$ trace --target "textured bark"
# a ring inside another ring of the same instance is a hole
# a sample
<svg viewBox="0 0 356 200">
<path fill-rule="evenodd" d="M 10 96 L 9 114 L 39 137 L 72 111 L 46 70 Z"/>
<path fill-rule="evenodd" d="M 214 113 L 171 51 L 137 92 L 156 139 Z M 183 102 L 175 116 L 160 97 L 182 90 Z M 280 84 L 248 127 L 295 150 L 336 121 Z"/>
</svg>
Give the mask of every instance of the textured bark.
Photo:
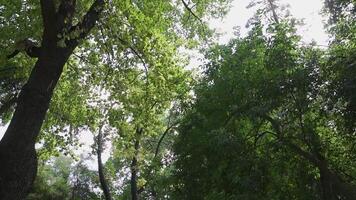
<svg viewBox="0 0 356 200">
<path fill-rule="evenodd" d="M 97 138 L 97 152 L 98 170 L 100 184 L 104 194 L 105 200 L 112 200 L 112 199 L 109 187 L 108 186 L 107 181 L 105 177 L 104 168 L 101 157 L 103 148 L 102 133 L 102 127 L 100 127 L 99 132 Z"/>
<path fill-rule="evenodd" d="M 24 199 L 35 178 L 37 169 L 37 161 L 35 149 L 35 143 L 52 96 L 53 90 L 59 78 L 65 63 L 69 56 L 70 50 L 66 49 L 59 49 L 54 47 L 43 52 L 41 56 L 38 60 L 33 70 L 27 83 L 21 91 L 17 101 L 17 106 L 14 115 L 4 136 L 0 143 L 0 199 L 7 200 L 11 200 Z"/>
<path fill-rule="evenodd" d="M 57 35 L 63 31 L 63 26 L 66 22 L 60 19 L 56 12 L 53 0 L 41 0 L 41 6 L 44 28 L 41 47 L 37 61 L 26 84 L 22 89 L 16 102 L 17 104 L 14 114 L 7 130 L 0 143 L 0 200 L 20 200 L 25 199 L 34 181 L 37 171 L 37 160 L 35 148 L 36 139 L 38 135 L 50 103 L 54 89 L 59 79 L 65 64 L 71 54 L 78 44 L 78 40 L 84 38 L 92 27 L 94 26 L 102 9 L 103 0 L 96 0 L 83 19 L 84 23 L 78 25 L 83 31 L 79 38 L 76 38 L 66 41 L 67 45 L 65 48 L 58 47 L 57 43 L 59 39 Z"/>
</svg>

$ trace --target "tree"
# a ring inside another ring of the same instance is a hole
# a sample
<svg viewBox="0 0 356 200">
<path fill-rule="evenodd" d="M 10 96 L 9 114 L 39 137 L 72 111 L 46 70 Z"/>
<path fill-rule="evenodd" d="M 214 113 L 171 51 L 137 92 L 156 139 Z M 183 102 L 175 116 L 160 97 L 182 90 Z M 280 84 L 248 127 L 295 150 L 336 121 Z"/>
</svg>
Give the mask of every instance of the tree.
<svg viewBox="0 0 356 200">
<path fill-rule="evenodd" d="M 23 199 L 31 186 L 36 174 L 37 166 L 37 161 L 35 149 L 35 143 L 52 96 L 53 91 L 62 72 L 63 68 L 69 57 L 78 45 L 80 40 L 84 38 L 94 26 L 104 6 L 104 1 L 99 0 L 94 2 L 84 17 L 77 25 L 71 24 L 75 13 L 75 1 L 62 1 L 57 10 L 53 1 L 44 0 L 40 2 L 43 21 L 43 34 L 41 44 L 41 51 L 29 78 L 19 95 L 16 108 L 9 126 L 3 138 L 0 143 L 0 160 L 2 164 L 0 170 L 0 197 L 3 199 Z M 75 37 L 60 38 L 67 34 L 75 34 Z M 61 41 L 64 45 L 60 45 Z"/>
<path fill-rule="evenodd" d="M 75 164 L 74 160 L 68 157 L 62 155 L 46 162 L 41 163 L 39 166 L 39 171 L 38 176 L 35 181 L 34 185 L 31 189 L 30 193 L 26 199 L 31 200 L 50 200 L 61 199 L 68 200 L 91 199 L 100 199 L 100 196 L 93 190 L 97 189 L 98 185 L 96 178 L 96 173 L 88 169 L 86 165 L 83 162 L 85 159 Z"/>
<path fill-rule="evenodd" d="M 173 103 L 180 98 L 184 98 L 189 90 L 190 77 L 188 72 L 181 67 L 180 62 L 175 56 L 158 59 L 153 63 L 150 59 L 150 54 L 146 58 L 149 64 L 143 63 L 145 66 L 141 69 L 133 65 L 121 80 L 123 85 L 127 85 L 127 88 L 118 87 L 114 85 L 111 89 L 111 94 L 110 99 L 117 101 L 110 110 L 110 124 L 118 130 L 115 141 L 113 142 L 115 159 L 119 160 L 124 163 L 124 166 L 118 166 L 119 168 L 130 167 L 130 187 L 132 199 L 139 199 L 143 193 L 151 193 L 150 175 L 143 173 L 146 168 L 153 170 L 151 166 L 154 161 L 154 157 L 155 149 L 152 144 L 154 140 L 158 138 L 158 134 L 164 133 L 166 129 L 164 119 L 167 112 Z M 175 55 L 169 53 L 166 48 L 165 51 L 170 55 Z M 129 80 L 130 84 L 123 84 Z"/>
<path fill-rule="evenodd" d="M 69 199 L 70 191 L 70 187 L 69 183 L 70 179 L 71 167 L 72 160 L 66 157 L 62 156 L 55 159 L 52 164 L 45 163 L 41 164 L 39 168 L 39 174 L 29 195 L 27 198 L 29 200 L 37 200 L 44 199 L 42 200 L 59 199 Z"/>
<path fill-rule="evenodd" d="M 70 200 L 92 199 L 95 200 L 103 199 L 103 196 L 98 194 L 97 192 L 99 188 L 99 181 L 97 176 L 97 172 L 90 170 L 84 163 L 82 159 L 81 161 L 76 164 L 73 168 L 72 172 L 71 189 Z"/>
<path fill-rule="evenodd" d="M 356 10 L 354 1 L 349 1 L 327 0 L 325 3 L 325 12 L 329 15 L 328 30 L 331 36 L 332 36 L 329 51 L 330 56 L 328 57 L 327 66 L 325 72 L 329 77 L 331 81 L 329 85 L 330 105 L 330 109 L 335 109 L 340 110 L 342 116 L 339 115 L 339 122 L 341 126 L 339 126 L 347 135 L 351 135 L 355 133 L 356 121 L 356 97 L 353 91 L 355 86 L 356 81 L 355 77 L 356 73 L 355 66 L 356 59 L 354 55 L 355 51 L 355 43 L 356 29 L 355 16 Z"/>
<path fill-rule="evenodd" d="M 257 12 L 261 14 L 251 20 L 252 29 L 247 37 L 234 39 L 227 45 L 217 46 L 208 51 L 205 75 L 195 90 L 196 100 L 179 129 L 180 134 L 175 144 L 176 162 L 176 191 L 177 199 L 235 199 L 239 198 L 256 199 L 285 199 L 354 199 L 356 190 L 354 180 L 349 174 L 355 174 L 354 163 L 348 157 L 353 155 L 350 140 L 346 141 L 343 132 L 338 131 L 331 125 L 338 121 L 335 111 L 326 110 L 324 105 L 329 101 L 328 89 L 324 87 L 331 79 L 322 72 L 324 68 L 323 51 L 312 46 L 302 47 L 298 46 L 299 37 L 295 33 L 293 23 L 287 19 L 273 22 L 266 27 L 262 25 L 259 17 L 264 12 Z"/>
<path fill-rule="evenodd" d="M 178 6 L 173 6 L 170 1 L 140 1 L 136 2 L 124 1 L 112 1 L 108 7 L 104 0 L 95 0 L 91 5 L 86 2 L 78 2 L 74 0 L 57 2 L 50 0 L 41 0 L 40 4 L 32 2 L 6 2 L 4 9 L 8 11 L 6 17 L 7 26 L 4 30 L 13 26 L 13 30 L 20 29 L 28 17 L 32 19 L 30 28 L 25 31 L 34 30 L 34 38 L 41 43 L 38 56 L 25 51 L 29 56 L 33 56 L 37 59 L 24 85 L 15 87 L 15 91 L 21 90 L 18 95 L 10 88 L 5 89 L 13 94 L 3 96 L 5 102 L 1 107 L 8 108 L 12 106 L 2 106 L 7 104 L 13 105 L 16 97 L 16 107 L 9 126 L 0 144 L 0 160 L 2 164 L 0 168 L 0 199 L 23 199 L 26 195 L 34 180 L 37 168 L 37 161 L 35 149 L 35 144 L 57 83 L 68 60 L 81 41 L 87 36 L 99 20 L 99 15 L 104 11 L 100 19 L 108 22 L 101 33 L 107 34 L 111 32 L 118 35 L 113 43 L 113 37 L 103 39 L 99 44 L 120 45 L 126 49 L 132 49 L 131 45 L 142 45 L 153 43 L 157 38 L 164 37 L 170 41 L 177 41 L 178 32 L 189 33 L 188 38 L 193 38 L 197 30 L 201 31 L 198 35 L 204 35 L 205 25 L 197 26 L 198 20 L 189 20 L 193 9 L 179 9 L 188 5 L 184 2 L 176 2 Z M 224 7 L 228 1 L 223 0 L 215 1 L 199 1 L 196 7 L 196 17 L 203 17 L 205 13 Z M 13 13 L 17 8 L 17 15 L 24 14 L 23 19 L 15 18 L 15 25 L 9 23 Z M 91 37 L 96 39 L 100 32 L 95 31 Z M 3 34 L 5 40 L 11 38 L 8 32 Z M 110 23 L 118 25 L 110 27 Z M 178 27 L 183 27 L 185 31 Z M 24 82 L 23 78 L 20 83 Z"/>
</svg>

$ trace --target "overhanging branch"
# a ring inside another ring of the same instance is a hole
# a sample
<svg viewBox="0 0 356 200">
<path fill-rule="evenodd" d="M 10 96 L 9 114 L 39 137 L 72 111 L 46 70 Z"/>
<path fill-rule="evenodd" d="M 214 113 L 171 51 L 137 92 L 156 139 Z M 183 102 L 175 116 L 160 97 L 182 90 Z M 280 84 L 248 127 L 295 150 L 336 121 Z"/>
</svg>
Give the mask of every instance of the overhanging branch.
<svg viewBox="0 0 356 200">
<path fill-rule="evenodd" d="M 36 58 L 40 56 L 41 49 L 42 48 L 37 46 L 37 43 L 27 38 L 26 39 L 19 41 L 15 44 L 15 48 L 13 52 L 9 55 L 7 55 L 7 59 L 10 59 L 14 57 L 19 53 L 21 52 L 25 52 L 29 57 Z"/>
<path fill-rule="evenodd" d="M 288 147 L 297 154 L 303 157 L 318 167 L 320 165 L 320 161 L 312 154 L 311 153 L 306 151 L 301 148 L 284 137 L 283 137 L 280 125 L 278 121 L 267 115 L 262 115 L 262 117 L 271 123 L 272 127 L 276 133 L 274 134 L 272 134 L 285 145 Z"/>
</svg>

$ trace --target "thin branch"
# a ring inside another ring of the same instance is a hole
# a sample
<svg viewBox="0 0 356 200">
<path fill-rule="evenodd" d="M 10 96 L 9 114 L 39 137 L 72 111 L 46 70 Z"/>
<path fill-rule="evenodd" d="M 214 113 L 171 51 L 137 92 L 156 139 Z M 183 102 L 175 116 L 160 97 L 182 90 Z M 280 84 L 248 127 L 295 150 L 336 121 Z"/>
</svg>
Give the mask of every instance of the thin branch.
<svg viewBox="0 0 356 200">
<path fill-rule="evenodd" d="M 188 4 L 183 0 L 181 0 L 181 1 L 186 9 L 187 9 L 189 13 L 195 17 L 199 22 L 203 23 L 203 21 L 192 11 L 192 7 L 191 9 Z"/>
<path fill-rule="evenodd" d="M 138 59 L 142 62 L 145 72 L 147 78 L 148 76 L 148 69 L 146 61 L 145 63 L 144 54 L 140 52 L 139 53 L 139 49 L 138 51 L 135 46 L 131 45 L 130 43 L 123 39 L 117 34 L 113 33 L 109 26 L 104 27 L 107 28 L 110 32 L 111 35 L 116 38 L 121 42 L 121 44 L 129 48 L 132 53 L 137 57 L 140 58 Z M 103 24 L 104 26 L 104 23 Z"/>
<path fill-rule="evenodd" d="M 139 51 L 134 48 L 136 47 L 133 47 L 133 46 L 129 44 L 130 43 L 126 41 L 119 37 L 118 38 L 122 44 L 127 46 L 132 52 L 132 53 L 140 59 L 145 69 L 146 77 L 148 73 L 148 70 L 147 65 L 143 57 Z"/>
<path fill-rule="evenodd" d="M 73 53 L 73 55 L 82 61 L 88 64 L 95 65 L 93 66 L 97 65 L 91 62 L 86 58 L 82 56 L 75 53 Z"/>
<path fill-rule="evenodd" d="M 154 159 L 157 157 L 159 150 L 160 146 L 162 142 L 165 137 L 173 127 L 177 125 L 179 122 L 175 122 L 177 123 L 174 123 L 167 127 L 166 129 L 160 138 L 157 144 L 155 152 Z"/>
<path fill-rule="evenodd" d="M 277 7 L 272 1 L 273 0 L 268 0 L 268 1 L 270 5 L 271 10 L 273 15 L 274 20 L 278 25 L 279 23 L 279 19 L 277 14 L 275 10 L 276 6 Z"/>
<path fill-rule="evenodd" d="M 319 167 L 320 165 L 320 160 L 319 160 L 313 155 L 311 153 L 304 150 L 295 144 L 286 139 L 282 136 L 282 132 L 278 121 L 267 115 L 262 116 L 262 117 L 271 123 L 272 127 L 276 132 L 276 134 L 274 134 L 279 140 L 293 151 L 299 155 L 303 157 L 308 160 L 316 166 Z"/>
<path fill-rule="evenodd" d="M 20 51 L 16 49 L 17 50 L 12 51 L 14 52 L 12 53 L 11 54 L 6 56 L 7 59 L 10 59 L 14 57 L 18 54 L 20 53 Z"/>
<path fill-rule="evenodd" d="M 106 64 L 112 65 L 114 57 L 115 57 L 113 49 L 109 47 L 109 46 L 105 40 L 103 27 L 102 26 L 104 25 L 100 24 L 102 25 L 98 26 L 100 30 L 101 36 L 105 47 L 106 53 L 108 55 L 108 59 L 110 61 Z"/>
</svg>

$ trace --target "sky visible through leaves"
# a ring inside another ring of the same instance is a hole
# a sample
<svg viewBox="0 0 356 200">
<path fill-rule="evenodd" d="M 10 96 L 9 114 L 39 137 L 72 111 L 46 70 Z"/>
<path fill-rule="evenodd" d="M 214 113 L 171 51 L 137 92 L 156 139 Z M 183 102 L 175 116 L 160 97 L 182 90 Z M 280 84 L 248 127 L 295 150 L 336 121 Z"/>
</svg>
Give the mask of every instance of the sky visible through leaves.
<svg viewBox="0 0 356 200">
<path fill-rule="evenodd" d="M 294 17 L 298 19 L 303 19 L 304 25 L 298 29 L 298 32 L 302 37 L 303 42 L 308 43 L 314 41 L 321 46 L 327 45 L 327 35 L 323 29 L 324 23 L 324 17 L 320 14 L 323 4 L 322 0 L 281 0 L 281 5 L 290 5 L 289 9 Z M 248 19 L 251 18 L 254 13 L 254 8 L 246 8 L 251 0 L 234 0 L 231 8 L 228 14 L 221 20 L 215 20 L 209 21 L 210 26 L 216 29 L 221 36 L 219 38 L 219 43 L 226 44 L 230 39 L 234 37 L 234 32 L 236 32 L 236 27 L 239 27 L 239 31 L 242 36 L 246 35 L 247 29 L 245 26 Z M 88 152 L 93 141 L 91 133 L 85 133 L 81 135 L 81 142 L 84 144 L 82 148 L 77 150 L 76 153 L 80 154 L 84 152 Z M 194 51 L 190 63 L 189 68 L 193 69 L 197 68 L 201 65 L 202 61 L 201 62 L 202 55 Z M 109 156 L 110 148 L 107 148 L 103 156 L 104 162 Z M 0 138 L 2 137 L 8 125 L 0 127 Z M 92 163 L 88 163 L 91 169 L 96 167 L 94 159 Z"/>
</svg>

